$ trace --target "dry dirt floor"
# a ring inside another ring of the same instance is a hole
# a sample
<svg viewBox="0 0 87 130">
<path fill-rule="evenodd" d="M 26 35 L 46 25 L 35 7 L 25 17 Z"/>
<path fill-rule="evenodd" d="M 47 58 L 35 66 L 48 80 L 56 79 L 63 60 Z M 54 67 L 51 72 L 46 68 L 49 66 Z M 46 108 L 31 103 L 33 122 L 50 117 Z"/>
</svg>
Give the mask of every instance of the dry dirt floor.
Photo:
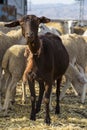
<svg viewBox="0 0 87 130">
<path fill-rule="evenodd" d="M 87 96 L 86 94 L 86 99 L 84 104 L 80 103 L 80 96 L 76 96 L 71 88 L 67 90 L 66 95 L 62 101 L 61 100 L 60 105 L 61 111 L 59 115 L 55 115 L 55 87 L 53 88 L 52 103 L 53 109 L 50 113 L 51 119 L 51 124 L 52 125 L 48 126 L 44 123 L 45 110 L 44 107 L 44 103 L 42 103 L 41 111 L 37 114 L 36 119 L 36 121 L 32 121 L 29 119 L 31 108 L 30 95 L 28 85 L 26 89 L 27 93 L 27 100 L 25 105 L 22 105 L 21 99 L 22 95 L 21 91 L 21 87 L 20 82 L 17 87 L 17 92 L 15 100 L 16 100 L 14 106 L 12 110 L 9 110 L 8 116 L 7 117 L 3 117 L 3 113 L 1 111 L 0 114 L 0 130 L 87 130 Z M 36 93 L 38 97 L 38 83 L 36 86 Z"/>
</svg>

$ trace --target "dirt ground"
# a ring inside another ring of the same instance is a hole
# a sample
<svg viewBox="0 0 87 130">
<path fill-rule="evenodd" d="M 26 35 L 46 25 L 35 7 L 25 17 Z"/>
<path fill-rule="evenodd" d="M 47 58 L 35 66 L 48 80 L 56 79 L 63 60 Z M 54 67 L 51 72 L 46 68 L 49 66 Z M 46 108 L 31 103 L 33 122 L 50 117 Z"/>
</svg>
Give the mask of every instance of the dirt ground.
<svg viewBox="0 0 87 130">
<path fill-rule="evenodd" d="M 3 113 L 1 111 L 0 114 L 0 130 L 87 130 L 87 94 L 86 97 L 85 104 L 80 103 L 80 96 L 76 97 L 72 89 L 68 89 L 66 95 L 62 101 L 60 102 L 61 112 L 59 115 L 55 115 L 55 86 L 53 89 L 52 103 L 53 109 L 50 113 L 51 119 L 51 124 L 52 125 L 48 126 L 44 123 L 44 118 L 45 112 L 44 105 L 43 103 L 41 109 L 40 113 L 37 114 L 36 119 L 37 117 L 36 121 L 32 121 L 29 119 L 31 108 L 30 95 L 29 90 L 27 85 L 27 101 L 25 105 L 22 105 L 21 100 L 22 93 L 21 92 L 21 88 L 20 83 L 17 87 L 16 101 L 15 102 L 13 110 L 10 110 L 8 114 L 9 116 L 7 117 L 3 117 Z M 36 92 L 38 97 L 38 84 L 36 87 Z"/>
</svg>

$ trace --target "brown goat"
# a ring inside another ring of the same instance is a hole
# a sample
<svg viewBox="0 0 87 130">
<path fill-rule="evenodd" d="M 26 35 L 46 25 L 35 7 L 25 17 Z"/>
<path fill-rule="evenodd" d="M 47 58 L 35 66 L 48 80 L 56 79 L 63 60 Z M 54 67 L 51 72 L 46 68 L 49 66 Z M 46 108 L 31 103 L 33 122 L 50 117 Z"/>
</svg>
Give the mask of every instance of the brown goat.
<svg viewBox="0 0 87 130">
<path fill-rule="evenodd" d="M 19 25 L 22 27 L 22 32 L 23 36 L 27 39 L 27 45 L 28 45 L 30 50 L 33 55 L 33 59 L 32 59 L 35 64 L 36 69 L 37 67 L 36 76 L 36 80 L 44 82 L 45 86 L 45 98 L 44 96 L 45 108 L 46 113 L 45 122 L 48 124 L 50 124 L 49 104 L 51 89 L 52 91 L 52 84 L 54 80 L 57 80 L 56 98 L 56 105 L 55 114 L 59 114 L 60 110 L 59 104 L 60 86 L 60 84 L 62 77 L 66 70 L 68 66 L 69 62 L 69 57 L 67 52 L 63 44 L 62 43 L 61 39 L 57 36 L 53 34 L 49 33 L 46 34 L 42 36 L 38 37 L 38 28 L 40 23 L 46 23 L 50 21 L 51 20 L 45 17 L 40 17 L 40 18 L 34 15 L 27 15 L 23 17 L 22 16 L 21 20 L 14 21 L 8 24 L 5 24 L 5 26 L 9 27 L 13 27 Z M 36 114 L 38 107 L 38 105 L 35 105 L 36 99 L 34 84 L 34 80 L 32 81 L 29 80 L 29 83 L 31 95 L 31 99 L 32 107 L 30 119 L 35 120 L 36 118 Z M 42 90 L 40 94 L 44 94 L 42 92 Z M 36 110 L 35 108 L 36 106 Z"/>
</svg>

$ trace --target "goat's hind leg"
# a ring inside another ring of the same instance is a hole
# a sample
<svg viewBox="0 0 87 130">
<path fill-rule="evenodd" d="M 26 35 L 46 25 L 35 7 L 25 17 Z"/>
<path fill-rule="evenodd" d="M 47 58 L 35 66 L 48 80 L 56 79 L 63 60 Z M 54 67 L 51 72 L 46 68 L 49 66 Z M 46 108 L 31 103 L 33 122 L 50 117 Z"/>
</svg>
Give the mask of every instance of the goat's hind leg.
<svg viewBox="0 0 87 130">
<path fill-rule="evenodd" d="M 6 88 L 8 84 L 10 77 L 6 72 L 5 74 L 3 70 L 0 78 L 0 111 L 3 110 L 2 103 L 1 105 L 3 93 L 4 95 L 6 92 Z"/>
<path fill-rule="evenodd" d="M 4 115 L 5 116 L 7 116 L 8 110 L 10 103 L 10 99 L 12 95 L 14 89 L 15 89 L 17 82 L 17 80 L 13 79 L 12 80 L 9 85 L 7 89 L 4 103 L 3 110 L 5 110 Z"/>
<path fill-rule="evenodd" d="M 60 85 L 62 78 L 61 76 L 57 81 L 56 96 L 56 103 L 55 114 L 59 114 L 60 112 L 59 97 L 60 97 Z"/>
<path fill-rule="evenodd" d="M 52 90 L 52 83 L 50 82 L 51 83 L 46 83 L 45 86 L 45 97 L 44 95 L 45 108 L 46 113 L 45 122 L 46 123 L 49 125 L 51 122 L 49 111 L 50 111 L 49 108 L 50 99 L 50 95 Z M 51 81 L 51 80 L 50 79 L 50 81 Z"/>
<path fill-rule="evenodd" d="M 0 111 L 2 111 L 2 92 L 3 82 L 4 76 L 2 72 L 2 69 L 0 67 Z"/>
</svg>

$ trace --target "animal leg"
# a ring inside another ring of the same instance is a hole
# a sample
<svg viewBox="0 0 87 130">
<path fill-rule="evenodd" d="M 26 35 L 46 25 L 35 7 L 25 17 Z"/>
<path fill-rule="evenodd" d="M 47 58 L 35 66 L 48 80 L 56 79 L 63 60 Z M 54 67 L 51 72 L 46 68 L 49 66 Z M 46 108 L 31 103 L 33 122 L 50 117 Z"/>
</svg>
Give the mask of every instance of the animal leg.
<svg viewBox="0 0 87 130">
<path fill-rule="evenodd" d="M 87 85 L 86 83 L 83 87 L 83 89 L 81 97 L 81 102 L 84 103 L 85 98 L 87 90 Z"/>
<path fill-rule="evenodd" d="M 39 95 L 38 100 L 36 104 L 36 113 L 38 113 L 40 111 L 42 99 L 43 97 L 45 87 L 44 89 L 44 83 L 40 81 L 39 84 Z"/>
<path fill-rule="evenodd" d="M 60 112 L 59 100 L 60 94 L 60 85 L 62 78 L 61 76 L 57 81 L 56 96 L 56 103 L 55 114 L 59 114 Z"/>
<path fill-rule="evenodd" d="M 44 96 L 45 108 L 46 114 L 45 119 L 45 123 L 47 123 L 49 125 L 51 122 L 49 111 L 49 108 L 50 96 L 52 88 L 52 83 L 46 83 L 45 88 L 45 98 Z"/>
<path fill-rule="evenodd" d="M 22 104 L 25 104 L 26 100 L 26 84 L 22 82 Z"/>
<path fill-rule="evenodd" d="M 64 98 L 66 91 L 70 86 L 70 84 L 71 84 L 69 80 L 67 78 L 67 80 L 63 88 L 62 89 L 61 93 L 60 94 L 60 100 L 62 100 Z"/>
<path fill-rule="evenodd" d="M 4 103 L 3 110 L 5 110 L 4 115 L 5 117 L 7 115 L 8 109 L 10 103 L 10 99 L 12 95 L 12 93 L 15 87 L 16 87 L 17 81 L 17 80 L 12 79 L 12 80 L 9 85 L 7 89 Z"/>
<path fill-rule="evenodd" d="M 49 108 L 51 112 L 53 110 L 52 103 L 52 93 L 51 91 L 50 97 Z"/>
<path fill-rule="evenodd" d="M 3 70 L 0 78 L 0 112 L 3 108 L 2 107 L 1 101 L 2 103 L 2 97 L 3 95 L 6 91 L 6 85 L 8 81 L 9 77 L 9 75 L 7 76 L 4 72 Z"/>
<path fill-rule="evenodd" d="M 5 74 L 7 78 L 6 77 L 5 89 L 6 91 L 12 79 L 11 75 L 8 73 Z M 13 104 L 15 101 L 16 89 L 16 87 L 13 91 L 11 98 L 11 103 Z"/>
<path fill-rule="evenodd" d="M 35 107 L 36 100 L 35 87 L 35 82 L 33 81 L 28 80 L 29 87 L 31 96 L 31 109 L 30 120 L 36 120 L 36 116 Z"/>
</svg>

